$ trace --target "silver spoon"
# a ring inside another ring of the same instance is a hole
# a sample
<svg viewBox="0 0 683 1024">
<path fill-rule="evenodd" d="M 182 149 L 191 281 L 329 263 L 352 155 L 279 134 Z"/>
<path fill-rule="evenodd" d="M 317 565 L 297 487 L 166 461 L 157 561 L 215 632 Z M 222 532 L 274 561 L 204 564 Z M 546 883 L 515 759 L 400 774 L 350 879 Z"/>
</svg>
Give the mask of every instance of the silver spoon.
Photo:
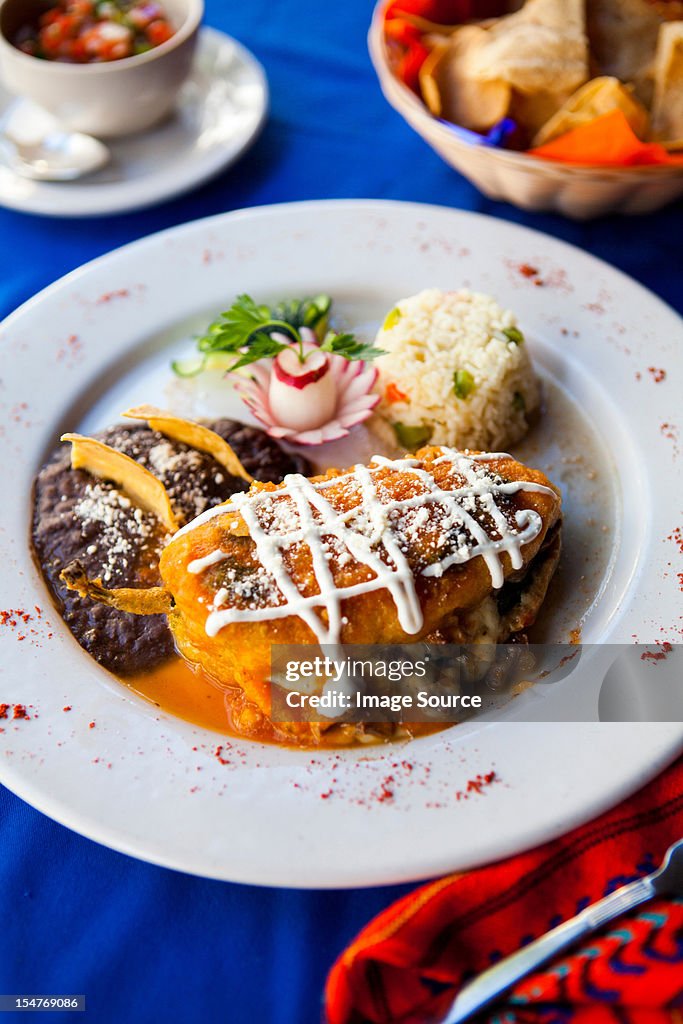
<svg viewBox="0 0 683 1024">
<path fill-rule="evenodd" d="M 0 154 L 12 171 L 24 177 L 40 181 L 72 181 L 92 173 L 106 165 L 111 159 L 110 150 L 99 140 L 89 135 L 65 129 L 51 114 L 27 101 L 19 100 L 10 109 L 0 124 Z"/>
<path fill-rule="evenodd" d="M 94 137 L 74 132 L 55 131 L 46 135 L 36 142 L 22 142 L 6 134 L 0 136 L 0 148 L 5 161 L 12 171 L 24 177 L 40 181 L 72 181 L 92 173 L 106 165 L 110 159 L 110 153 L 106 146 Z"/>
<path fill-rule="evenodd" d="M 669 848 L 659 869 L 651 874 L 618 889 L 610 895 L 590 906 L 574 917 L 484 972 L 461 990 L 441 1024 L 459 1024 L 491 1004 L 521 979 L 558 954 L 620 915 L 657 896 L 683 893 L 683 839 Z"/>
</svg>

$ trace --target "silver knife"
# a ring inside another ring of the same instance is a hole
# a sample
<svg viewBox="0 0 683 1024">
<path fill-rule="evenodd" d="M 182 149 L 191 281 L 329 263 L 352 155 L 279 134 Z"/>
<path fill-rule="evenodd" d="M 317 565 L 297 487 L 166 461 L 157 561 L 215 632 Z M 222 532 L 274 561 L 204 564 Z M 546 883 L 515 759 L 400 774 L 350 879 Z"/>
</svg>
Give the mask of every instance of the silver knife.
<svg viewBox="0 0 683 1024">
<path fill-rule="evenodd" d="M 485 971 L 461 990 L 440 1024 L 459 1024 L 491 1004 L 520 980 L 557 955 L 614 919 L 656 896 L 683 893 L 683 840 L 679 840 L 669 848 L 659 869 L 649 875 L 622 887 Z"/>
</svg>

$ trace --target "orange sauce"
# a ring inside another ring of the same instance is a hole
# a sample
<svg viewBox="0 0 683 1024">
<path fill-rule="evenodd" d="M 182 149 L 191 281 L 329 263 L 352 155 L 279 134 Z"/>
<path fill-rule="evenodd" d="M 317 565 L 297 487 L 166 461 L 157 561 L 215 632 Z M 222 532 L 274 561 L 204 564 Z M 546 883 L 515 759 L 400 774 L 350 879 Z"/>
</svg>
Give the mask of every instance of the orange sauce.
<svg viewBox="0 0 683 1024">
<path fill-rule="evenodd" d="M 164 711 L 193 724 L 213 731 L 224 736 L 229 735 L 240 738 L 292 746 L 297 745 L 283 739 L 268 720 L 246 702 L 242 691 L 237 687 L 220 687 L 199 667 L 192 667 L 179 656 L 153 669 L 118 679 L 131 690 Z M 448 727 L 447 723 L 424 723 L 412 724 L 411 732 L 414 737 L 431 734 Z M 318 747 L 331 748 L 350 745 L 340 740 L 339 734 L 333 730 L 323 736 Z M 245 720 L 249 723 L 245 729 Z"/>
<path fill-rule="evenodd" d="M 232 731 L 227 700 L 228 695 L 212 683 L 199 667 L 194 669 L 179 656 L 153 669 L 124 678 L 118 677 L 128 688 L 165 711 L 193 724 L 221 733 Z"/>
</svg>

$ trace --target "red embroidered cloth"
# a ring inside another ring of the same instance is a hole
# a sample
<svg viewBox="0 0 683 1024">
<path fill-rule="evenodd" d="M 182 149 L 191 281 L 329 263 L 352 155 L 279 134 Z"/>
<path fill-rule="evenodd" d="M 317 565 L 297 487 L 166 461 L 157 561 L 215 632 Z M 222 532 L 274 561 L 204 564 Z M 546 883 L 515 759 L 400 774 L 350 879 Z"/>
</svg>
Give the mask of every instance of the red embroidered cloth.
<svg viewBox="0 0 683 1024">
<path fill-rule="evenodd" d="M 506 861 L 425 885 L 387 909 L 366 927 L 333 966 L 326 987 L 327 1024 L 424 1024 L 440 1020 L 461 985 L 500 959 L 623 884 L 655 869 L 669 845 L 683 836 L 683 758 L 637 794 L 604 815 L 560 839 Z M 681 897 L 654 901 L 618 921 L 594 938 L 522 982 L 480 1020 L 508 1024 L 616 1024 L 683 1024 L 683 893 Z"/>
</svg>

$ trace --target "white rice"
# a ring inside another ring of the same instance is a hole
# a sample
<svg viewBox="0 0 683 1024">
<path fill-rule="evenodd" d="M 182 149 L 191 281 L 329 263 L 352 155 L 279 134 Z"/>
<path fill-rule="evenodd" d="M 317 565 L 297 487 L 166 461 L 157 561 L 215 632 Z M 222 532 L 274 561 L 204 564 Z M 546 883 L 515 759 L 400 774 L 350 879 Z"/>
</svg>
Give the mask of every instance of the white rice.
<svg viewBox="0 0 683 1024">
<path fill-rule="evenodd" d="M 510 340 L 503 331 L 518 327 L 514 313 L 503 310 L 491 296 L 464 290 L 449 292 L 432 288 L 398 302 L 377 335 L 376 345 L 387 353 L 374 361 L 379 373 L 378 387 L 382 397 L 377 413 L 394 428 L 395 438 L 405 448 L 416 448 L 429 443 L 484 450 L 504 450 L 527 433 L 529 417 L 539 408 L 540 393 L 526 344 Z"/>
</svg>

